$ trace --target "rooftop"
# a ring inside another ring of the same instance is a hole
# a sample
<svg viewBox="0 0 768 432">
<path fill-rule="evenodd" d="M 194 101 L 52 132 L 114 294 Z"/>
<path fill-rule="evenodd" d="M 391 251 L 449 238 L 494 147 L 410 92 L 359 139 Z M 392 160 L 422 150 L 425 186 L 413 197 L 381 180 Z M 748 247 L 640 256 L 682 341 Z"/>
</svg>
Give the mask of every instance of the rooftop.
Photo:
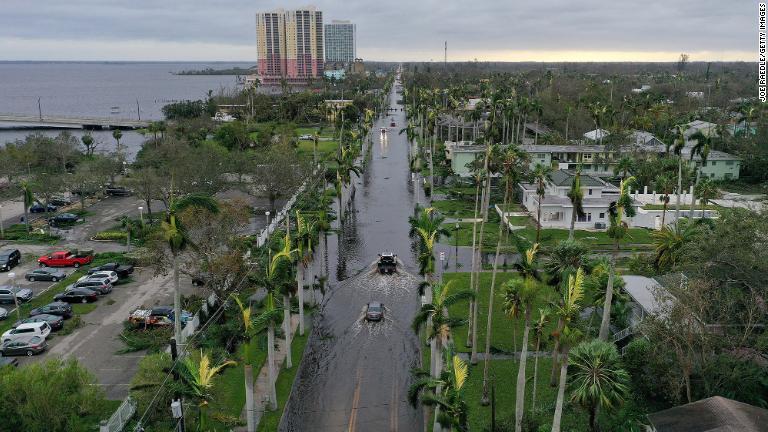
<svg viewBox="0 0 768 432">
<path fill-rule="evenodd" d="M 764 432 L 768 430 L 768 410 L 719 396 L 715 396 L 691 403 L 650 414 L 648 418 L 656 432 Z"/>
<path fill-rule="evenodd" d="M 566 170 L 556 170 L 551 173 L 551 179 L 553 184 L 557 186 L 570 186 L 575 175 L 572 171 Z M 597 178 L 586 174 L 581 174 L 581 186 L 607 186 L 605 182 L 603 182 Z"/>
<path fill-rule="evenodd" d="M 597 141 L 611 134 L 607 131 L 602 129 L 597 129 L 585 133 L 582 135 L 586 138 L 595 141 Z"/>
<path fill-rule="evenodd" d="M 659 304 L 656 297 L 656 293 L 663 289 L 661 285 L 655 279 L 643 276 L 629 275 L 623 275 L 622 277 L 625 283 L 624 289 L 645 312 L 651 314 L 655 314 L 661 311 L 661 304 Z"/>
</svg>

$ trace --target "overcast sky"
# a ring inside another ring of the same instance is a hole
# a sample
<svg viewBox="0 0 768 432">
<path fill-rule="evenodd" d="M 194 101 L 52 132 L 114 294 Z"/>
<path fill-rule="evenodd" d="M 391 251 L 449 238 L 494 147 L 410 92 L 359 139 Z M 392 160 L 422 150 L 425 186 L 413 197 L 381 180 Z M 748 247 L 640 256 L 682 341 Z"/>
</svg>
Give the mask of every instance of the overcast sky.
<svg viewBox="0 0 768 432">
<path fill-rule="evenodd" d="M 358 56 L 368 60 L 443 60 L 443 42 L 448 40 L 448 61 L 469 60 L 525 61 L 674 61 L 681 52 L 689 53 L 692 60 L 757 60 L 757 0 L 648 0 L 644 1 L 594 0 L 316 0 L 313 4 L 323 11 L 325 21 L 348 19 L 356 23 L 358 31 Z M 304 6 L 306 2 L 284 0 L 0 0 L 0 60 L 149 60 L 256 61 L 255 12 L 281 7 L 289 9 Z"/>
</svg>

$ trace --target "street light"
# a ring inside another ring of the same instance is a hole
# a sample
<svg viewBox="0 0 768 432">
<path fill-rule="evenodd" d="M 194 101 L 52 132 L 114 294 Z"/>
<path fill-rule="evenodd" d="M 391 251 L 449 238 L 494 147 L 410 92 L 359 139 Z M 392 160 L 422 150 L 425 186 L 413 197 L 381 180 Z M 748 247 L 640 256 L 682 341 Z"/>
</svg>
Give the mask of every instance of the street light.
<svg viewBox="0 0 768 432">
<path fill-rule="evenodd" d="M 17 287 L 15 287 L 15 276 L 16 276 L 15 272 L 9 272 L 8 277 L 10 281 L 10 285 L 12 292 L 15 307 L 17 315 L 18 320 L 20 321 L 21 319 L 20 312 L 17 295 Z"/>
<path fill-rule="evenodd" d="M 268 229 L 270 222 L 270 212 L 269 210 L 265 211 L 265 212 L 267 227 Z"/>
<path fill-rule="evenodd" d="M 2 217 L 2 205 L 0 205 L 0 239 L 4 238 L 3 215 Z"/>
<path fill-rule="evenodd" d="M 143 228 L 144 225 L 143 214 L 143 206 L 139 206 L 138 208 L 140 215 L 140 222 Z"/>
</svg>

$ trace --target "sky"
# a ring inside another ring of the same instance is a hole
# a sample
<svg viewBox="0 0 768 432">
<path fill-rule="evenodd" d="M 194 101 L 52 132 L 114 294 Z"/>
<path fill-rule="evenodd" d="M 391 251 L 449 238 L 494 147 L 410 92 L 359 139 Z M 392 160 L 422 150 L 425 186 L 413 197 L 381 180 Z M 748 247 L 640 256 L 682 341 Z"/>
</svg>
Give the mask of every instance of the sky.
<svg viewBox="0 0 768 432">
<path fill-rule="evenodd" d="M 448 42 L 448 61 L 675 61 L 681 53 L 689 53 L 691 61 L 757 61 L 758 2 L 753 0 L 648 0 L 644 1 L 586 0 L 316 0 L 312 4 L 323 11 L 326 24 L 333 19 L 351 20 L 358 25 L 358 57 L 376 61 L 442 61 L 444 42 Z M 241 0 L 0 0 L 0 60 L 51 60 L 256 61 L 255 13 L 280 8 L 293 9 L 308 5 L 307 1 Z"/>
</svg>

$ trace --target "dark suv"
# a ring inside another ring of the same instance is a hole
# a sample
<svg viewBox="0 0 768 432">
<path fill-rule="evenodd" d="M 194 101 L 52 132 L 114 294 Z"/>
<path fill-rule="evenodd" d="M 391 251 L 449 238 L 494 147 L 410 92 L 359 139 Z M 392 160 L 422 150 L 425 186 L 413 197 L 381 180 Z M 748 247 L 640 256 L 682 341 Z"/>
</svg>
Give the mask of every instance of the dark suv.
<svg viewBox="0 0 768 432">
<path fill-rule="evenodd" d="M 1 251 L 0 252 L 0 271 L 10 271 L 14 267 L 20 263 L 21 257 L 21 252 L 17 249 L 6 249 Z"/>
</svg>

